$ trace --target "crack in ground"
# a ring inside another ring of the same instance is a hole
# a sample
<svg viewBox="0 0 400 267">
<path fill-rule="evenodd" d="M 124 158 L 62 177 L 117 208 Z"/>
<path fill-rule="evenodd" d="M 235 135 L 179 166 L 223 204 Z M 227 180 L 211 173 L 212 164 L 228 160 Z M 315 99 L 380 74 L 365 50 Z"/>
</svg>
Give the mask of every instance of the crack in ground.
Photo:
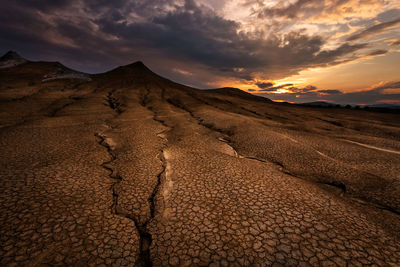
<svg viewBox="0 0 400 267">
<path fill-rule="evenodd" d="M 225 130 L 215 127 L 215 125 L 207 123 L 204 122 L 204 120 L 198 117 L 190 110 L 183 105 L 181 104 L 179 100 L 175 99 L 168 98 L 167 101 L 170 104 L 178 108 L 187 112 L 190 116 L 196 120 L 199 125 L 207 128 L 213 131 L 221 133 L 221 134 L 230 136 L 233 135 L 233 132 L 229 130 Z"/>
<path fill-rule="evenodd" d="M 138 232 L 139 236 L 139 249 L 140 253 L 137 261 L 135 264 L 138 266 L 153 266 L 150 255 L 150 248 L 153 240 L 148 228 L 148 224 L 155 217 L 156 207 L 155 199 L 160 190 L 166 169 L 166 161 L 164 155 L 164 149 L 166 146 L 166 138 L 162 137 L 162 134 L 171 129 L 164 121 L 157 118 L 157 114 L 151 107 L 147 105 L 149 92 L 151 91 L 146 86 L 146 93 L 144 94 L 140 104 L 145 107 L 153 113 L 153 120 L 161 124 L 168 129 L 157 133 L 157 136 L 163 140 L 163 147 L 159 152 L 158 157 L 162 165 L 162 169 L 157 176 L 157 182 L 148 200 L 150 208 L 150 218 L 143 223 L 140 223 L 134 214 L 125 214 L 118 209 L 118 198 L 117 187 L 123 179 L 111 165 L 117 158 L 117 156 L 113 150 L 113 146 L 108 140 L 106 135 L 95 133 L 95 136 L 100 139 L 99 144 L 105 147 L 110 156 L 110 160 L 104 162 L 100 165 L 105 169 L 109 171 L 109 177 L 116 180 L 111 186 L 113 199 L 113 203 L 110 208 L 114 214 L 125 217 L 133 221 Z M 120 115 L 123 111 L 120 106 L 122 106 L 117 98 L 113 96 L 115 90 L 113 90 L 107 94 L 107 102 L 109 107 L 116 112 L 116 117 Z"/>
<path fill-rule="evenodd" d="M 262 159 L 252 156 L 250 156 L 239 154 L 232 144 L 231 140 L 230 140 L 229 136 L 231 136 L 235 133 L 231 132 L 233 131 L 220 129 L 216 127 L 213 124 L 205 123 L 204 120 L 198 117 L 190 110 L 181 104 L 179 100 L 172 99 L 168 98 L 167 102 L 174 106 L 187 112 L 190 116 L 196 120 L 199 125 L 207 128 L 211 130 L 219 133 L 224 135 L 224 136 L 221 141 L 220 137 L 218 140 L 225 143 L 231 147 L 235 152 L 238 158 L 243 158 L 251 160 L 254 160 L 263 163 L 270 163 L 274 164 L 278 166 L 279 170 L 286 174 L 294 177 L 300 179 L 304 180 L 304 179 L 297 177 L 288 171 L 282 163 L 278 161 L 274 160 L 268 160 Z"/>
<path fill-rule="evenodd" d="M 107 137 L 104 135 L 95 132 L 95 136 L 100 139 L 99 144 L 106 148 L 110 156 L 110 160 L 103 162 L 101 165 L 103 168 L 109 171 L 109 177 L 114 180 L 116 180 L 111 186 L 113 201 L 111 206 L 111 210 L 115 215 L 122 216 L 129 219 L 133 221 L 139 235 L 139 249 L 140 253 L 137 261 L 135 264 L 138 266 L 153 266 L 150 258 L 150 246 L 152 242 L 152 238 L 151 234 L 147 230 L 147 225 L 151 219 L 142 224 L 141 225 L 134 215 L 122 213 L 118 208 L 118 200 L 119 196 L 117 192 L 117 187 L 123 179 L 110 165 L 117 159 L 116 155 L 113 151 L 112 147 L 107 141 Z M 158 191 L 158 187 L 156 186 L 149 200 L 151 209 L 151 214 L 154 214 L 154 204 L 152 205 L 154 197 Z M 163 171 L 158 175 L 158 180 L 162 174 L 164 170 L 163 167 Z M 156 184 L 159 185 L 159 182 Z"/>
<path fill-rule="evenodd" d="M 265 163 L 269 162 L 278 166 L 280 171 L 285 174 L 291 177 L 305 181 L 310 182 L 310 181 L 302 177 L 300 177 L 293 173 L 288 170 L 282 163 L 275 160 L 267 159 L 269 160 L 262 159 L 252 156 L 247 156 L 239 154 L 233 146 L 229 138 L 224 138 L 223 142 L 227 143 L 236 153 L 239 158 L 244 158 L 252 160 L 255 160 L 259 162 Z M 182 105 L 179 99 L 167 99 L 168 103 L 172 104 L 172 105 L 189 113 L 191 117 L 197 120 L 198 124 L 205 127 L 209 129 L 229 136 L 234 135 L 228 131 L 219 129 L 212 124 L 205 123 L 202 119 L 194 115 L 189 109 Z M 341 182 L 337 181 L 326 182 L 322 181 L 315 181 L 311 183 L 322 185 L 325 185 L 340 190 L 340 195 L 344 197 L 348 190 L 345 184 Z M 388 206 L 384 206 L 373 202 L 367 202 L 379 209 L 388 211 L 398 215 L 400 214 L 400 212 Z"/>
<path fill-rule="evenodd" d="M 79 101 L 83 99 L 83 97 L 81 96 L 72 95 L 67 98 L 72 101 L 70 101 L 60 106 L 53 109 L 53 110 L 49 112 L 48 116 L 50 117 L 54 117 L 58 114 L 57 113 L 61 111 L 67 107 L 74 104 Z M 58 101 L 55 101 L 51 104 L 53 104 Z"/>
<path fill-rule="evenodd" d="M 187 112 L 190 116 L 196 120 L 199 125 L 224 135 L 223 139 L 219 138 L 218 139 L 218 140 L 225 143 L 231 147 L 236 154 L 238 158 L 243 158 L 251 160 L 259 161 L 260 162 L 265 163 L 269 162 L 279 166 L 279 168 L 283 171 L 285 168 L 283 164 L 277 161 L 273 161 L 261 159 L 253 156 L 247 156 L 239 154 L 232 144 L 230 140 L 229 136 L 232 136 L 234 134 L 230 130 L 226 130 L 220 129 L 216 127 L 213 124 L 205 123 L 204 120 L 198 117 L 191 111 L 184 106 L 178 101 L 168 98 L 167 102 L 174 106 Z"/>
<path fill-rule="evenodd" d="M 252 156 L 248 156 L 239 154 L 232 144 L 229 138 L 219 138 L 218 140 L 225 143 L 231 147 L 237 156 L 239 158 L 243 158 L 257 161 L 263 163 L 270 163 L 274 164 L 278 166 L 279 170 L 285 174 L 295 178 L 307 181 L 307 180 L 297 176 L 289 171 L 282 163 L 274 160 L 268 160 L 262 159 Z M 172 104 L 172 105 L 189 113 L 191 117 L 195 119 L 198 123 L 200 125 L 209 129 L 220 133 L 228 136 L 233 135 L 228 132 L 221 129 L 216 128 L 214 125 L 206 123 L 200 118 L 194 115 L 193 112 L 188 109 L 179 102 L 173 99 L 167 99 L 168 103 Z M 346 193 L 346 185 L 340 182 L 316 182 L 316 184 L 320 184 L 330 186 L 336 188 L 340 190 L 342 195 Z M 384 207 L 379 207 L 380 209 L 384 209 L 392 212 L 398 214 L 398 212 L 390 208 Z"/>
<path fill-rule="evenodd" d="M 119 101 L 118 99 L 113 96 L 116 90 L 117 89 L 114 89 L 108 93 L 106 98 L 108 105 L 111 109 L 117 113 L 117 116 L 121 114 L 124 110 L 121 109 L 122 105 Z"/>
<path fill-rule="evenodd" d="M 154 198 L 158 191 L 158 188 L 161 183 L 161 177 L 165 170 L 164 161 L 162 170 L 157 177 L 157 184 L 154 189 L 150 198 L 149 198 L 151 218 L 141 225 L 135 216 L 131 214 L 125 214 L 118 209 L 118 200 L 119 196 L 117 192 L 117 187 L 123 179 L 116 170 L 112 167 L 112 163 L 117 159 L 117 156 L 113 150 L 113 145 L 107 140 L 107 136 L 96 132 L 95 135 L 99 140 L 99 144 L 106 148 L 108 153 L 110 156 L 110 160 L 104 161 L 101 165 L 103 168 L 109 171 L 109 177 L 115 181 L 111 186 L 113 201 L 111 207 L 111 211 L 115 214 L 132 220 L 139 234 L 139 256 L 135 265 L 140 266 L 153 266 L 150 257 L 150 246 L 153 238 L 147 229 L 147 225 L 154 216 L 155 211 Z M 123 111 L 119 100 L 113 96 L 115 90 L 113 90 L 107 94 L 107 102 L 109 107 L 116 113 L 115 117 L 118 117 Z M 109 125 L 107 125 L 112 129 L 115 128 Z"/>
<path fill-rule="evenodd" d="M 396 215 L 400 215 L 400 211 L 394 209 L 390 207 L 381 205 L 376 203 L 369 202 L 359 198 L 355 198 L 352 197 L 348 198 L 362 205 L 364 205 L 368 207 L 372 207 L 371 206 L 377 209 L 378 209 L 392 213 Z"/>
<path fill-rule="evenodd" d="M 71 101 L 71 102 L 66 103 L 58 107 L 53 109 L 53 110 L 49 112 L 48 116 L 51 117 L 55 117 L 57 114 L 59 112 L 65 108 L 75 103 L 75 101 Z"/>
<path fill-rule="evenodd" d="M 325 185 L 332 187 L 334 187 L 338 189 L 342 192 L 342 194 L 346 193 L 346 185 L 344 183 L 340 182 L 333 181 L 331 182 L 325 182 L 321 181 L 323 182 L 317 182 L 318 184 Z"/>
<path fill-rule="evenodd" d="M 147 228 L 148 223 L 154 219 L 156 211 L 156 197 L 159 192 L 165 178 L 166 168 L 166 160 L 164 156 L 164 150 L 167 145 L 167 139 L 162 135 L 173 128 L 168 126 L 165 122 L 157 117 L 157 113 L 152 107 L 147 105 L 147 98 L 150 93 L 150 89 L 146 87 L 147 92 L 144 96 L 141 103 L 146 108 L 153 113 L 152 119 L 167 128 L 156 135 L 163 140 L 163 146 L 159 152 L 158 157 L 162 164 L 162 169 L 157 176 L 157 182 L 155 186 L 151 195 L 148 200 L 150 205 L 150 219 L 146 221 L 143 225 L 142 239 L 146 246 L 141 250 L 143 254 L 142 257 L 145 261 L 143 266 L 152 266 L 152 262 L 150 256 L 150 247 L 153 240 L 152 237 Z"/>
<path fill-rule="evenodd" d="M 146 105 L 147 107 L 148 97 L 150 93 L 150 91 L 147 85 L 145 85 L 146 92 L 143 96 L 140 103 L 143 107 L 146 107 Z"/>
</svg>

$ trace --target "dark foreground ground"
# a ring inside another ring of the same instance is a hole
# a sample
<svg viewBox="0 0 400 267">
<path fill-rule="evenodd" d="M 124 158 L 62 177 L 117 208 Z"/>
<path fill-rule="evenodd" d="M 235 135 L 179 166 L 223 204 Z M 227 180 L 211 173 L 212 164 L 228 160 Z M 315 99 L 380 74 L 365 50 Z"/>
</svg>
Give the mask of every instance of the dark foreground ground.
<svg viewBox="0 0 400 267">
<path fill-rule="evenodd" d="M 360 266 L 365 265 L 400 266 L 400 116 L 359 110 L 327 109 L 276 104 L 234 89 L 200 91 L 179 85 L 155 75 L 140 63 L 118 68 L 108 73 L 92 76 L 92 81 L 70 79 L 42 81 L 44 75 L 58 66 L 52 63 L 27 63 L 0 71 L 0 266 L 76 265 L 153 266 L 179 265 L 246 266 L 284 265 L 291 266 Z"/>
</svg>

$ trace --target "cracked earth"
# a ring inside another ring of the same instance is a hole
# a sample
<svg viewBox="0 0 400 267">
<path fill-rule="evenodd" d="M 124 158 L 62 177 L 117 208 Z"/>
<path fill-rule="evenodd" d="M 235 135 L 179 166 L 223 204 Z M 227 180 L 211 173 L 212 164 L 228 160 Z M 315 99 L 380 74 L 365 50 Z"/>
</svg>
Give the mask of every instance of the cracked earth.
<svg viewBox="0 0 400 267">
<path fill-rule="evenodd" d="M 176 84 L 153 73 L 141 63 L 120 67 L 107 73 L 92 76 L 90 81 L 67 79 L 42 82 L 42 77 L 53 68 L 52 63 L 31 62 L 0 71 L 0 184 L 0 266 L 304 266 L 400 266 L 400 115 L 346 109 L 305 107 L 273 103 L 233 89 L 202 91 Z"/>
</svg>

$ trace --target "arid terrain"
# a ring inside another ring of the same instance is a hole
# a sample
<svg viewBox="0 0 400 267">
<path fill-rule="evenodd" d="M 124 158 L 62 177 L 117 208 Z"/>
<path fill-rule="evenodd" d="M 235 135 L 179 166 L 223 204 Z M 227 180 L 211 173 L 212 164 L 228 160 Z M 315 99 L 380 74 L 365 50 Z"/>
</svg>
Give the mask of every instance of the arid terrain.
<svg viewBox="0 0 400 267">
<path fill-rule="evenodd" d="M 132 266 L 358 266 L 366 265 L 400 266 L 400 115 L 340 108 L 322 108 L 278 103 L 232 88 L 200 90 L 178 84 L 157 75 L 140 62 L 118 68 L 102 74 L 89 75 L 71 70 L 58 63 L 25 61 L 12 54 L 0 70 L 0 266 L 93 266 L 97 265 Z"/>
</svg>

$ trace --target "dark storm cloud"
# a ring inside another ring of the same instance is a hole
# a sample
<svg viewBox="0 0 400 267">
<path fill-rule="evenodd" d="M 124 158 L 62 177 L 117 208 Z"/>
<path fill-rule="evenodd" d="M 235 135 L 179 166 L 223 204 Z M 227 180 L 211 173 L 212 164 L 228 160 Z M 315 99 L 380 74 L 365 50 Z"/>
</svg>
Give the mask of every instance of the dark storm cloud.
<svg viewBox="0 0 400 267">
<path fill-rule="evenodd" d="M 53 9 L 67 7 L 73 0 L 23 0 L 17 0 L 16 3 L 17 4 L 22 7 L 27 7 L 38 10 L 44 11 L 48 11 Z"/>
<path fill-rule="evenodd" d="M 392 27 L 400 23 L 400 18 L 397 18 L 397 19 L 390 21 L 377 24 L 364 30 L 359 33 L 353 35 L 347 38 L 347 41 L 352 41 L 368 37 L 379 33 L 383 31 L 388 28 Z"/>
<path fill-rule="evenodd" d="M 315 64 L 316 65 L 321 64 L 318 66 L 323 66 L 339 64 L 347 60 L 341 61 L 337 61 L 336 59 L 340 58 L 343 56 L 350 54 L 359 50 L 367 47 L 369 45 L 365 44 L 359 44 L 351 45 L 347 43 L 345 43 L 340 46 L 334 50 L 322 51 L 317 55 L 316 55 L 314 60 Z"/>
<path fill-rule="evenodd" d="M 389 50 L 379 49 L 377 50 L 375 50 L 369 53 L 368 55 L 370 56 L 383 55 L 387 53 L 388 51 Z"/>
<path fill-rule="evenodd" d="M 306 92 L 311 91 L 313 91 L 317 89 L 317 87 L 312 85 L 309 85 L 307 86 L 303 88 L 302 87 L 302 91 Z"/>
<path fill-rule="evenodd" d="M 312 85 L 306 85 L 308 86 L 298 88 L 300 87 L 291 86 L 286 88 L 287 89 L 293 93 L 298 94 L 298 93 L 302 94 L 306 94 L 311 95 L 309 94 L 314 94 L 316 93 L 312 91 L 318 90 L 317 89 L 317 87 Z"/>
<path fill-rule="evenodd" d="M 200 6 L 191 0 L 186 0 L 183 5 L 175 1 L 158 0 L 112 1 L 80 1 L 76 0 L 66 1 L 31 1 L 3 3 L 4 12 L 0 19 L 0 50 L 6 51 L 12 49 L 18 50 L 29 58 L 38 59 L 56 59 L 81 70 L 95 72 L 140 59 L 146 62 L 158 62 L 158 70 L 163 74 L 172 74 L 171 69 L 161 63 L 173 60 L 189 67 L 196 66 L 217 76 L 252 80 L 254 73 L 267 73 L 266 78 L 274 79 L 297 73 L 303 69 L 336 65 L 356 59 L 355 53 L 365 48 L 365 44 L 353 44 L 344 43 L 335 49 L 324 50 L 325 39 L 321 36 L 310 36 L 301 31 L 282 34 L 271 34 L 268 38 L 258 37 L 240 31 L 240 26 L 237 22 L 220 17 L 212 10 L 204 6 Z M 237 73 L 238 68 L 244 69 Z"/>
<path fill-rule="evenodd" d="M 284 89 L 290 87 L 291 87 L 294 85 L 289 83 L 287 84 L 285 84 L 277 86 L 263 88 L 263 89 L 258 91 L 263 92 L 270 92 L 275 91 L 280 89 Z"/>
<path fill-rule="evenodd" d="M 342 92 L 338 90 L 319 90 L 316 92 L 320 93 L 332 95 L 333 94 L 341 94 Z"/>
<path fill-rule="evenodd" d="M 257 90 L 257 92 L 275 92 L 279 90 L 280 89 L 284 89 L 289 91 L 292 93 L 310 94 L 314 94 L 315 93 L 311 91 L 315 91 L 317 88 L 316 86 L 310 85 L 304 87 L 298 88 L 300 87 L 295 87 L 293 84 L 290 83 L 284 84 L 277 86 L 273 86 L 268 88 L 260 89 L 262 90 Z"/>
<path fill-rule="evenodd" d="M 257 86 L 262 89 L 265 89 L 273 86 L 273 83 L 269 82 L 265 82 L 261 83 L 256 83 Z"/>
<path fill-rule="evenodd" d="M 57 5 L 49 1 L 40 1 L 40 5 L 34 6 L 29 5 L 25 6 L 11 2 L 3 6 L 9 11 L 3 13 L 0 17 L 0 50 L 6 51 L 12 49 L 16 50 L 29 59 L 38 60 L 56 60 L 61 61 L 86 71 L 92 69 L 95 65 L 108 64 L 111 54 L 104 53 L 103 49 L 109 47 L 104 40 L 88 27 L 87 21 L 89 21 L 86 17 L 81 21 L 73 21 L 68 18 L 72 14 L 65 13 L 65 17 L 58 17 L 50 21 L 48 20 L 46 11 L 52 9 L 51 13 L 57 10 L 59 11 L 64 9 L 68 10 L 69 5 L 65 6 L 61 0 Z M 71 43 L 66 43 L 64 39 L 69 39 Z M 105 69 L 103 66 L 98 69 Z"/>
</svg>

